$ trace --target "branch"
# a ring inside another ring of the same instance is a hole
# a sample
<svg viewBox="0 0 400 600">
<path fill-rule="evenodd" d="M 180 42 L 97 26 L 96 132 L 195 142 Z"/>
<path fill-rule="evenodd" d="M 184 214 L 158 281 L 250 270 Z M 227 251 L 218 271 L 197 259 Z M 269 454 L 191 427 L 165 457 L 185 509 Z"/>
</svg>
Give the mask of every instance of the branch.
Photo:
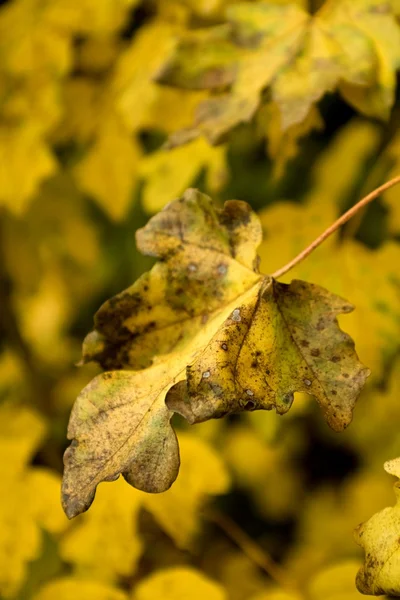
<svg viewBox="0 0 400 600">
<path fill-rule="evenodd" d="M 214 523 L 236 544 L 249 559 L 264 571 L 281 587 L 291 592 L 298 591 L 297 586 L 288 580 L 284 571 L 266 552 L 263 548 L 262 548 L 239 527 L 231 518 L 217 510 L 207 510 L 204 515 L 208 520 Z"/>
<path fill-rule="evenodd" d="M 291 261 L 271 275 L 276 279 L 280 277 L 289 271 L 299 263 L 305 259 L 308 255 L 320 245 L 332 234 L 355 215 L 358 211 L 377 198 L 385 191 L 394 186 L 400 183 L 400 174 L 379 187 L 363 198 L 360 201 L 347 211 L 297 256 Z"/>
</svg>

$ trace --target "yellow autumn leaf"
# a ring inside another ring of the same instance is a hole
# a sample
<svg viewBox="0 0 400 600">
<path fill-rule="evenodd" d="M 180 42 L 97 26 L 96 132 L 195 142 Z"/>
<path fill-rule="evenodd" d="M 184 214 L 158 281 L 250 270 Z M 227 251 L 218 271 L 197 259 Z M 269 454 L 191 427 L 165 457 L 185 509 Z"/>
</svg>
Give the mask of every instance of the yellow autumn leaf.
<svg viewBox="0 0 400 600">
<path fill-rule="evenodd" d="M 49 19 L 49 7 L 51 3 L 47 6 L 37 0 L 16 0 L 3 7 L 0 13 L 0 54 L 2 70 L 16 76 L 25 75 L 32 72 L 39 72 L 45 70 L 58 76 L 66 73 L 71 64 L 72 58 L 71 40 L 62 29 L 54 27 Z"/>
<path fill-rule="evenodd" d="M 47 582 L 40 589 L 33 597 L 33 600 L 53 600 L 56 598 L 59 600 L 72 600 L 76 599 L 89 600 L 128 600 L 127 594 L 121 590 L 111 585 L 97 581 L 74 576 L 70 576 Z"/>
<path fill-rule="evenodd" d="M 250 600 L 301 600 L 302 596 L 295 592 L 287 592 L 283 590 L 279 589 L 272 589 L 267 591 L 264 591 L 254 596 L 252 596 Z"/>
<path fill-rule="evenodd" d="M 183 147 L 179 147 L 168 150 L 160 150 L 155 153 L 143 158 L 140 165 L 140 172 L 146 181 L 143 193 L 143 205 L 148 212 L 153 213 L 163 208 L 171 199 L 180 196 L 187 187 L 191 185 L 202 169 L 206 169 L 210 179 L 218 184 L 210 187 L 219 188 L 226 178 L 225 147 L 212 148 L 203 139 L 197 139 Z"/>
<path fill-rule="evenodd" d="M 302 493 L 301 486 L 301 478 L 295 465 L 291 464 L 290 451 L 287 442 L 284 438 L 269 444 L 260 438 L 257 431 L 247 425 L 242 425 L 231 429 L 226 432 L 223 445 L 223 455 L 235 479 L 236 486 L 249 494 L 258 513 L 274 520 L 283 520 L 296 513 L 298 499 Z M 279 487 L 280 493 L 275 493 Z M 294 438 L 291 443 L 295 445 Z M 248 461 L 251 455 L 252 460 Z"/>
<path fill-rule="evenodd" d="M 355 586 L 355 577 L 360 565 L 360 561 L 354 559 L 341 562 L 325 568 L 319 572 L 313 577 L 307 587 L 308 597 L 312 600 L 361 600 L 362 596 L 357 590 Z"/>
<path fill-rule="evenodd" d="M 376 117 L 387 118 L 394 99 L 395 73 L 400 64 L 400 32 L 390 7 L 382 11 L 377 0 L 342 0 L 326 3 L 312 16 L 294 4 L 280 4 L 265 2 L 235 4 L 227 10 L 226 24 L 182 35 L 179 44 L 171 53 L 158 77 L 161 83 L 189 89 L 216 89 L 216 96 L 199 104 L 194 126 L 206 134 L 212 143 L 216 143 L 238 123 L 250 121 L 261 104 L 261 92 L 270 86 L 272 98 L 279 108 L 283 131 L 304 120 L 309 113 L 312 106 L 328 92 L 335 90 L 342 81 L 340 89 L 347 99 L 362 112 Z"/>
<path fill-rule="evenodd" d="M 304 509 L 299 517 L 298 538 L 298 543 L 293 547 L 285 564 L 285 569 L 297 580 L 305 584 L 320 570 L 340 557 L 356 557 L 358 553 L 351 535 L 355 523 L 366 518 L 372 513 L 391 500 L 391 493 L 387 485 L 384 474 L 379 469 L 364 468 L 348 480 L 339 485 L 324 485 L 306 497 Z"/>
<path fill-rule="evenodd" d="M 274 174 L 277 178 L 282 176 L 287 162 L 298 154 L 300 145 L 302 138 L 314 131 L 320 131 L 324 126 L 323 120 L 317 108 L 313 105 L 310 109 L 303 121 L 292 126 L 285 130 L 282 129 L 281 118 L 278 105 L 272 102 L 263 106 L 258 113 L 257 124 L 261 134 L 266 135 L 267 141 L 267 149 L 270 156 L 274 161 L 273 165 L 274 169 Z"/>
<path fill-rule="evenodd" d="M 67 0 L 56 0 L 48 6 L 46 17 L 53 26 L 56 31 L 58 28 L 70 30 L 74 32 L 96 34 L 104 35 L 120 28 L 123 24 L 129 10 L 138 5 L 138 0 L 80 0 L 78 3 Z"/>
<path fill-rule="evenodd" d="M 22 213 L 41 182 L 56 171 L 56 162 L 50 150 L 41 138 L 41 134 L 36 125 L 27 123 L 22 126 L 16 127 L 0 126 L 0 204 L 6 205 L 8 209 L 18 215 Z"/>
<path fill-rule="evenodd" d="M 74 528 L 67 532 L 62 539 L 60 545 L 60 552 L 63 559 L 68 563 L 73 563 L 77 572 L 92 580 L 114 579 L 118 576 L 128 576 L 134 572 L 138 560 L 142 552 L 142 543 L 139 535 L 137 519 L 142 501 L 139 493 L 128 486 L 121 478 L 114 485 L 102 484 L 97 491 L 95 507 L 88 514 L 80 516 Z"/>
<path fill-rule="evenodd" d="M 121 472 L 131 485 L 146 492 L 162 492 L 169 488 L 177 476 L 179 467 L 178 444 L 170 423 L 171 411 L 178 412 L 192 424 L 243 410 L 272 409 L 283 415 L 290 409 L 296 391 L 308 392 L 316 397 L 331 428 L 341 432 L 351 421 L 354 404 L 368 374 L 356 357 L 353 340 L 337 327 L 336 315 L 353 310 L 344 300 L 315 285 L 294 279 L 290 285 L 280 284 L 271 277 L 259 275 L 256 249 L 261 237 L 260 222 L 247 204 L 239 201 L 226 202 L 223 210 L 215 210 L 210 198 L 195 190 L 188 190 L 183 197 L 171 203 L 138 232 L 137 241 L 142 252 L 161 259 L 150 272 L 144 274 L 129 289 L 106 302 L 96 314 L 95 329 L 85 338 L 83 361 L 94 360 L 110 370 L 95 378 L 80 394 L 71 414 L 68 436 L 73 442 L 64 455 L 63 505 L 70 518 L 87 509 L 93 501 L 97 484 L 105 480 L 115 480 Z"/>
<path fill-rule="evenodd" d="M 385 360 L 392 355 L 397 346 L 399 303 L 399 285 L 395 267 L 400 250 L 398 245 L 388 243 L 373 251 L 355 241 L 345 240 L 340 243 L 336 235 L 331 237 L 305 261 L 296 267 L 290 275 L 317 282 L 339 294 L 350 293 L 358 310 L 347 319 L 349 333 L 359 340 L 358 351 L 361 358 L 378 377 Z M 338 213 L 340 200 L 350 191 L 355 177 L 377 146 L 379 139 L 379 131 L 371 124 L 355 121 L 349 124 L 334 140 L 326 154 L 319 159 L 314 168 L 314 185 L 304 204 L 278 203 L 261 212 L 261 219 L 266 233 L 265 240 L 260 248 L 261 268 L 272 272 L 293 258 L 334 221 Z M 368 275 L 372 268 L 375 274 L 373 282 Z M 331 175 L 341 172 L 340 178 Z"/>
<path fill-rule="evenodd" d="M 7 456 L 6 464 L 2 464 L 0 489 L 0 593 L 6 598 L 11 597 L 17 593 L 26 575 L 28 562 L 38 557 L 41 551 L 41 528 L 54 534 L 64 530 L 68 522 L 60 509 L 59 500 L 60 477 L 46 468 L 26 467 L 30 459 L 45 434 L 45 423 L 33 412 L 22 407 L 1 405 L 0 447 L 3 456 Z"/>
<path fill-rule="evenodd" d="M 39 413 L 28 407 L 22 406 L 15 406 L 14 404 L 3 402 L 0 407 L 0 446 L 1 450 L 0 454 L 5 457 L 9 452 L 12 457 L 12 461 L 3 461 L 0 463 L 1 475 L 0 480 L 4 481 L 19 476 L 23 471 L 45 434 L 46 430 L 46 423 Z"/>
<path fill-rule="evenodd" d="M 398 375 L 400 366 L 398 357 L 391 366 L 391 373 L 386 373 L 384 390 L 374 387 L 367 389 L 363 399 L 363 408 L 358 413 L 354 421 L 352 429 L 344 434 L 344 442 L 356 448 L 363 457 L 364 461 L 375 468 L 379 466 L 389 455 L 395 455 L 398 451 L 397 424 L 400 417 L 400 407 L 398 401 L 400 393 L 400 380 Z"/>
<path fill-rule="evenodd" d="M 216 452 L 207 444 L 193 435 L 180 433 L 179 437 L 181 465 L 179 478 L 171 489 L 161 494 L 153 495 L 143 494 L 142 502 L 144 507 L 151 513 L 158 523 L 172 538 L 177 546 L 181 548 L 189 548 L 195 535 L 199 529 L 199 521 L 201 509 L 209 496 L 226 493 L 229 488 L 229 475 L 224 464 Z"/>
<path fill-rule="evenodd" d="M 345 241 L 334 250 L 321 247 L 306 261 L 295 268 L 291 275 L 315 281 L 339 294 L 347 293 L 358 309 L 346 321 L 346 328 L 354 339 L 359 340 L 357 351 L 361 360 L 371 368 L 374 376 L 379 379 L 384 364 L 394 356 L 398 346 L 400 306 L 399 297 L 399 283 L 397 265 L 400 259 L 400 248 L 398 244 L 388 242 L 375 250 L 371 250 L 359 242 Z M 374 271 L 373 280 L 367 275 Z"/>
<path fill-rule="evenodd" d="M 52 135 L 52 139 L 57 143 L 68 142 L 74 141 L 79 144 L 86 144 L 94 139 L 96 134 L 101 128 L 103 122 L 108 116 L 107 111 L 109 108 L 109 95 L 100 84 L 89 78 L 80 77 L 76 77 L 66 81 L 64 87 L 64 103 L 65 111 L 61 120 Z"/>
<path fill-rule="evenodd" d="M 176 567 L 154 573 L 141 582 L 135 589 L 132 596 L 132 600 L 167 600 L 202 600 L 206 598 L 209 600 L 227 600 L 227 596 L 224 590 L 218 583 L 211 580 L 200 572 L 193 568 L 187 567 Z"/>
<path fill-rule="evenodd" d="M 25 338 L 41 357 L 46 361 L 56 364 L 64 361 L 65 350 L 62 341 L 65 326 L 71 315 L 71 308 L 69 292 L 67 284 L 62 278 L 60 270 L 54 265 L 50 264 L 39 283 L 36 293 L 28 297 L 20 297 L 17 303 L 17 309 L 20 315 L 21 327 Z"/>
<path fill-rule="evenodd" d="M 258 592 L 265 589 L 266 578 L 264 574 L 255 563 L 238 548 L 234 547 L 227 538 L 223 541 L 219 540 L 217 544 L 213 544 L 207 553 L 207 561 L 204 566 L 205 572 L 211 576 L 216 578 L 226 590 L 228 595 L 229 600 L 241 600 L 244 598 L 251 598 Z M 219 559 L 223 556 L 223 560 Z"/>
<path fill-rule="evenodd" d="M 89 152 L 76 168 L 76 176 L 83 189 L 97 201 L 109 217 L 115 220 L 120 220 L 126 213 L 131 203 L 133 196 L 137 179 L 138 164 L 141 153 L 137 141 L 125 128 L 115 116 L 111 115 L 109 119 L 103 124 L 98 136 Z"/>
<path fill-rule="evenodd" d="M 205 92 L 192 92 L 163 88 L 154 83 L 154 75 L 159 69 L 162 63 L 175 44 L 176 28 L 160 19 L 148 24 L 140 29 L 130 45 L 120 56 L 111 84 L 113 93 L 115 97 L 115 105 L 129 131 L 135 131 L 148 128 L 159 129 L 168 133 L 191 126 L 194 115 L 195 106 L 207 96 Z"/>
<path fill-rule="evenodd" d="M 302 203 L 286 202 L 279 202 L 261 211 L 260 216 L 265 232 L 265 239 L 260 248 L 262 270 L 273 272 L 292 259 L 334 222 L 340 213 L 340 202 L 351 192 L 355 179 L 361 171 L 366 161 L 376 148 L 379 141 L 379 132 L 374 125 L 354 119 L 336 135 L 327 149 L 318 159 L 312 169 L 311 175 L 313 184 L 310 191 Z M 325 241 L 323 248 L 317 251 L 334 256 L 335 235 Z M 315 259 L 313 254 L 307 261 L 312 263 Z M 340 172 L 340 177 L 334 176 Z"/>
<path fill-rule="evenodd" d="M 385 594 L 399 596 L 400 592 L 400 490 L 398 481 L 394 487 L 396 502 L 395 506 L 386 508 L 375 514 L 367 521 L 358 526 L 355 532 L 355 541 L 365 550 L 365 561 L 363 567 L 359 570 L 356 581 L 358 590 L 364 594 L 376 595 Z M 399 458 L 385 463 L 385 468 L 389 473 L 398 476 L 400 472 L 399 465 Z"/>
<path fill-rule="evenodd" d="M 182 433 L 179 437 L 181 448 L 181 478 L 174 488 L 162 494 L 152 495 L 144 494 L 132 489 L 121 479 L 114 485 L 101 485 L 97 491 L 94 509 L 87 514 L 79 517 L 76 526 L 65 534 L 60 543 L 61 556 L 68 563 L 73 563 L 77 571 L 86 577 L 101 579 L 113 579 L 118 575 L 127 576 L 134 572 L 143 547 L 138 527 L 139 511 L 144 508 L 151 513 L 160 527 L 171 536 L 177 546 L 184 548 L 189 547 L 199 528 L 201 510 L 208 496 L 223 493 L 229 488 L 229 477 L 220 458 L 212 448 L 192 435 Z M 112 510 L 112 518 L 108 518 Z"/>
</svg>

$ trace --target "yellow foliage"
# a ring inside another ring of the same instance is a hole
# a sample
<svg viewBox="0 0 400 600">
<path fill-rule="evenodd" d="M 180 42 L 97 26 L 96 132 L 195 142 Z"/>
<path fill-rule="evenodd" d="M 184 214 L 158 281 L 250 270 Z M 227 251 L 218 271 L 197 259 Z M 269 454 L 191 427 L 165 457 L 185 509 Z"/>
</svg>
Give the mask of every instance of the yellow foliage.
<svg viewBox="0 0 400 600">
<path fill-rule="evenodd" d="M 306 287 L 263 278 L 289 262 L 361 196 L 400 172 L 399 96 L 395 81 L 400 64 L 400 0 L 84 0 L 0 0 L 0 598 L 15 600 L 361 600 L 354 581 L 363 556 L 351 533 L 361 520 L 356 536 L 367 556 L 356 581 L 364 593 L 399 594 L 399 510 L 381 465 L 392 475 L 400 477 L 399 457 L 400 187 L 389 189 L 281 280 L 306 279 Z M 308 391 L 318 397 L 328 421 L 339 430 L 349 423 L 355 394 L 367 372 L 353 362 L 355 382 L 349 396 L 340 354 L 331 352 L 333 340 L 356 361 L 351 341 L 334 326 L 335 314 L 351 307 L 318 286 L 349 300 L 356 310 L 338 321 L 354 339 L 359 357 L 372 371 L 349 428 L 338 435 L 325 426 Z M 64 492 L 71 515 L 88 506 L 100 481 L 90 512 L 69 523 L 61 510 L 60 486 L 68 414 L 78 394 L 70 429 L 72 445 L 66 456 L 67 474 Z M 84 346 L 84 361 L 98 360 L 77 371 L 82 338 L 92 327 L 95 308 L 136 278 L 136 283 L 101 306 Z M 121 471 L 129 483 L 158 494 L 135 490 L 121 478 L 111 483 Z M 226 198 L 247 199 L 253 211 L 238 201 L 221 206 Z M 177 200 L 193 184 L 216 200 L 194 191 Z M 144 227 L 148 214 L 172 203 Z M 255 249 L 263 234 L 260 266 Z"/>
<path fill-rule="evenodd" d="M 73 600 L 78 598 L 86 600 L 127 600 L 128 596 L 123 592 L 117 588 L 101 582 L 88 580 L 75 577 L 66 577 L 52 581 L 46 584 L 34 595 L 33 600 L 53 600 L 56 598 L 59 600 Z"/>
<path fill-rule="evenodd" d="M 213 183 L 210 187 L 216 189 L 220 188 L 226 177 L 225 151 L 223 147 L 212 148 L 203 139 L 198 139 L 183 147 L 179 147 L 168 150 L 161 150 L 143 159 L 141 163 L 141 174 L 147 181 L 144 188 L 143 201 L 145 208 L 150 212 L 157 212 L 172 199 L 180 196 L 188 186 L 200 173 L 202 169 L 206 169 L 209 181 Z"/>
<path fill-rule="evenodd" d="M 356 560 L 349 560 L 344 562 L 327 567 L 318 573 L 311 581 L 308 587 L 308 593 L 310 600 L 361 600 L 362 596 L 355 588 L 354 584 L 355 576 L 360 565 L 360 562 Z"/>
<path fill-rule="evenodd" d="M 233 473 L 238 487 L 243 488 L 251 495 L 257 511 L 277 520 L 286 518 L 297 511 L 298 497 L 301 492 L 301 481 L 295 468 L 290 463 L 290 451 L 285 440 L 268 444 L 258 437 L 256 430 L 250 427 L 241 426 L 232 429 L 226 436 L 224 440 L 223 452 L 227 462 Z M 280 493 L 275 493 L 279 487 Z"/>
<path fill-rule="evenodd" d="M 317 570 L 322 568 L 327 562 L 332 562 L 337 556 L 348 557 L 358 556 L 351 534 L 355 524 L 380 508 L 384 504 L 390 501 L 390 492 L 384 477 L 379 471 L 365 469 L 340 487 L 330 486 L 325 486 L 308 498 L 301 516 L 298 534 L 298 542 L 286 564 L 287 569 L 302 581 L 307 581 Z"/>
<path fill-rule="evenodd" d="M 208 496 L 226 493 L 229 488 L 229 476 L 224 464 L 214 450 L 195 436 L 181 433 L 179 437 L 181 461 L 180 475 L 174 486 L 169 490 L 157 495 L 143 495 L 142 501 L 144 507 L 151 513 L 158 523 L 172 538 L 179 548 L 189 548 L 195 535 L 199 530 L 199 514 Z"/>
<path fill-rule="evenodd" d="M 138 164 L 140 156 L 140 149 L 135 140 L 123 126 L 115 116 L 112 115 L 102 124 L 102 128 L 95 142 L 87 155 L 76 170 L 76 175 L 83 190 L 93 196 L 113 219 L 117 220 L 122 218 L 130 204 L 136 181 Z"/>
<path fill-rule="evenodd" d="M 74 564 L 78 572 L 89 579 L 97 580 L 102 579 L 112 579 L 119 575 L 126 576 L 133 572 L 142 551 L 142 545 L 138 530 L 137 519 L 141 504 L 140 494 L 128 486 L 121 478 L 115 485 L 102 484 L 97 492 L 95 509 L 87 514 L 80 516 L 76 526 L 66 533 L 61 542 L 60 547 L 61 555 L 66 562 Z"/>
<path fill-rule="evenodd" d="M 196 123 L 212 142 L 217 142 L 238 123 L 250 121 L 262 103 L 262 91 L 270 86 L 272 99 L 278 105 L 283 131 L 305 120 L 315 102 L 338 87 L 348 102 L 368 116 L 387 118 L 394 99 L 395 73 L 400 64 L 400 33 L 391 9 L 381 11 L 377 0 L 342 0 L 338 2 L 327 2 L 312 16 L 294 4 L 264 2 L 235 4 L 226 11 L 226 25 L 224 29 L 219 26 L 206 30 L 206 34 L 194 32 L 182 37 L 160 74 L 160 82 L 188 89 L 215 89 L 219 95 L 199 105 Z"/>
<path fill-rule="evenodd" d="M 27 202 L 37 190 L 40 182 L 43 178 L 48 177 L 56 171 L 56 162 L 53 156 L 40 137 L 40 132 L 35 124 L 25 124 L 24 126 L 0 127 L 0 202 L 17 214 L 21 214 L 27 206 Z"/>
<path fill-rule="evenodd" d="M 21 586 L 27 571 L 27 563 L 39 556 L 41 549 L 41 528 L 52 533 L 58 533 L 65 529 L 67 521 L 60 508 L 58 498 L 60 482 L 59 476 L 47 469 L 27 466 L 33 454 L 45 435 L 46 425 L 36 413 L 27 408 L 5 404 L 1 405 L 0 434 L 0 443 L 1 455 L 7 459 L 1 464 L 0 519 L 0 592 L 7 598 L 13 596 Z"/>
<path fill-rule="evenodd" d="M 365 550 L 365 563 L 358 573 L 356 582 L 359 590 L 364 594 L 379 595 L 383 593 L 398 596 L 400 592 L 400 545 L 399 541 L 400 525 L 400 490 L 398 481 L 394 487 L 396 499 L 396 505 L 385 509 L 374 515 L 367 521 L 358 526 L 355 532 L 356 542 Z M 385 463 L 385 468 L 389 473 L 398 476 L 400 471 L 398 458 Z"/>
<path fill-rule="evenodd" d="M 150 576 L 139 584 L 133 593 L 132 600 L 152 600 L 156 598 L 163 600 L 202 600 L 206 598 L 210 600 L 227 600 L 227 597 L 222 587 L 194 569 L 185 567 L 175 567 L 155 574 Z"/>
<path fill-rule="evenodd" d="M 141 252 L 161 259 L 128 289 L 103 304 L 95 318 L 96 327 L 85 339 L 82 361 L 96 361 L 107 370 L 86 386 L 79 396 L 72 411 L 68 431 L 72 443 L 64 455 L 63 505 L 69 519 L 88 509 L 93 501 L 97 484 L 105 480 L 115 480 L 121 472 L 130 484 L 143 491 L 157 493 L 166 491 L 176 479 L 179 469 L 179 456 L 176 436 L 170 425 L 171 411 L 183 415 L 190 424 L 240 411 L 275 408 L 277 414 L 285 414 L 291 407 L 295 392 L 306 392 L 315 396 L 330 427 L 336 431 L 343 431 L 352 420 L 352 410 L 369 372 L 358 360 L 352 340 L 338 328 L 336 316 L 354 309 L 344 300 L 315 285 L 298 280 L 288 285 L 281 284 L 271 277 L 259 275 L 256 250 L 261 238 L 260 222 L 247 204 L 237 201 L 226 202 L 223 210 L 215 210 L 210 197 L 190 188 L 183 197 L 172 202 L 137 233 L 137 241 Z"/>
<path fill-rule="evenodd" d="M 332 224 L 340 213 L 342 198 L 351 192 L 355 177 L 366 160 L 374 151 L 379 141 L 379 132 L 373 124 L 354 120 L 337 134 L 325 152 L 314 164 L 312 170 L 313 184 L 311 190 L 302 203 L 280 202 L 262 211 L 260 215 L 265 233 L 264 240 L 260 248 L 261 264 L 261 271 L 272 273 L 292 259 L 328 227 Z M 324 256 L 332 253 L 335 242 L 334 235 L 315 254 L 323 252 Z M 313 255 L 309 258 L 308 263 L 318 260 Z M 308 279 L 314 281 L 313 276 Z"/>
</svg>

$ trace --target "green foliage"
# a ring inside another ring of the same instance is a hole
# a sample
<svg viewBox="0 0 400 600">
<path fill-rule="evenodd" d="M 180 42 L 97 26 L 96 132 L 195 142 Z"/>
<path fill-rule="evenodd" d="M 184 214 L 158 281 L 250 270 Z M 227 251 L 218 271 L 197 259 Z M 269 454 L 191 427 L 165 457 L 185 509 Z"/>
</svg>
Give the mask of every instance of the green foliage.
<svg viewBox="0 0 400 600">
<path fill-rule="evenodd" d="M 92 599 L 205 598 L 224 600 L 359 600 L 362 593 L 398 595 L 398 509 L 381 463 L 400 455 L 398 428 L 400 309 L 400 188 L 391 188 L 278 282 L 260 273 L 275 273 L 360 198 L 400 171 L 399 101 L 395 75 L 399 65 L 399 4 L 397 0 L 278 0 L 8 0 L 0 5 L 0 597 L 9 600 Z M 60 505 L 62 459 L 71 409 L 70 436 L 76 439 L 68 451 L 64 490 L 71 517 L 89 506 L 97 484 L 123 473 L 137 488 L 159 490 L 167 487 L 178 474 L 169 490 L 154 494 L 135 489 L 123 480 L 99 484 L 91 509 L 69 522 Z M 347 429 L 338 433 L 327 427 L 308 391 L 318 400 L 326 419 L 337 431 L 349 423 L 355 399 L 368 371 L 358 361 L 344 328 L 355 342 L 360 361 L 371 371 Z M 389 461 L 388 472 L 398 476 L 398 461 Z M 200 189 L 179 200 L 190 186 Z M 318 330 L 319 310 L 326 328 Z"/>
</svg>

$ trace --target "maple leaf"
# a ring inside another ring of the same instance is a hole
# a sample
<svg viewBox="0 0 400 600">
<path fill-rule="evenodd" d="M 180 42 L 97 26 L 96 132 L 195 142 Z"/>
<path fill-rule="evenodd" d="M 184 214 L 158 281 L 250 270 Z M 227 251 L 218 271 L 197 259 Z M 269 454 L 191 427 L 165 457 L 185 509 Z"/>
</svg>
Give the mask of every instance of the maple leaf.
<svg viewBox="0 0 400 600">
<path fill-rule="evenodd" d="M 93 500 L 97 484 L 105 480 L 115 480 L 121 472 L 130 484 L 144 491 L 159 492 L 169 489 L 179 470 L 178 444 L 170 423 L 171 411 L 180 412 L 191 424 L 245 410 L 275 408 L 279 415 L 289 411 L 295 391 L 304 391 L 317 397 L 329 426 L 339 431 L 349 425 L 354 404 L 369 372 L 359 363 L 350 337 L 338 328 L 336 316 L 353 310 L 347 302 L 317 286 L 300 281 L 286 285 L 258 272 L 256 249 L 261 240 L 260 221 L 245 202 L 228 201 L 222 210 L 215 209 L 210 198 L 195 190 L 188 190 L 183 197 L 170 204 L 136 234 L 140 251 L 160 259 L 150 272 L 144 274 L 127 290 L 104 304 L 95 317 L 95 329 L 84 342 L 83 361 L 96 360 L 105 369 L 114 369 L 98 376 L 82 391 L 73 408 L 67 435 L 73 442 L 65 454 L 63 501 L 66 512 L 71 517 L 87 509 Z"/>
<path fill-rule="evenodd" d="M 356 542 L 365 550 L 365 564 L 358 572 L 356 582 L 357 588 L 364 594 L 378 595 L 382 594 L 395 595 L 400 595 L 400 545 L 399 541 L 400 531 L 400 488 L 398 481 L 394 487 L 396 499 L 396 505 L 384 509 L 359 526 L 355 531 Z M 385 463 L 384 467 L 387 472 L 400 478 L 400 457 Z"/>
<path fill-rule="evenodd" d="M 340 295 L 352 289 L 352 298 L 358 309 L 347 320 L 346 328 L 349 334 L 358 341 L 358 353 L 362 362 L 367 364 L 378 378 L 386 361 L 396 353 L 398 346 L 400 313 L 399 308 L 399 280 L 396 265 L 400 258 L 399 245 L 388 241 L 373 250 L 346 235 L 341 238 L 336 233 L 307 259 L 295 267 L 289 277 L 285 276 L 283 281 L 290 281 L 290 276 L 313 281 Z M 291 202 L 279 202 L 261 211 L 260 217 L 265 233 L 265 238 L 259 249 L 261 268 L 268 272 L 273 272 L 304 248 L 340 214 L 340 201 L 352 192 L 354 181 L 365 167 L 366 162 L 376 148 L 379 139 L 377 130 L 372 124 L 354 120 L 341 130 L 328 148 L 316 162 L 312 172 L 313 186 L 302 204 Z M 375 274 L 373 282 L 367 275 L 372 269 Z M 332 173 L 339 173 L 341 177 L 332 178 Z"/>
<path fill-rule="evenodd" d="M 187 31 L 157 76 L 159 83 L 190 89 L 211 89 L 217 91 L 215 96 L 199 104 L 194 126 L 198 133 L 203 132 L 212 143 L 217 143 L 237 124 L 251 120 L 262 103 L 262 92 L 270 87 L 272 98 L 280 110 L 282 132 L 304 120 L 313 105 L 327 93 L 339 88 L 345 99 L 366 115 L 387 118 L 394 99 L 395 73 L 400 64 L 400 31 L 390 7 L 383 9 L 378 0 L 341 0 L 335 3 L 327 2 L 312 16 L 296 5 L 266 2 L 236 4 L 226 9 L 227 23 L 202 30 Z"/>
<path fill-rule="evenodd" d="M 173 488 L 161 494 L 145 494 L 129 487 L 121 479 L 113 485 L 101 485 L 98 490 L 95 503 L 91 510 L 78 518 L 75 527 L 67 531 L 60 543 L 60 554 L 65 561 L 69 562 L 97 579 L 113 579 L 117 575 L 128 576 L 134 571 L 143 550 L 143 543 L 140 535 L 138 517 L 142 507 L 149 511 L 162 530 L 170 536 L 179 548 L 190 548 L 195 534 L 199 531 L 201 510 L 207 498 L 212 495 L 226 492 L 229 485 L 229 477 L 223 462 L 213 448 L 193 435 L 180 433 L 179 438 L 181 459 L 180 476 Z M 112 520 L 107 518 L 110 506 L 114 507 Z"/>
</svg>

